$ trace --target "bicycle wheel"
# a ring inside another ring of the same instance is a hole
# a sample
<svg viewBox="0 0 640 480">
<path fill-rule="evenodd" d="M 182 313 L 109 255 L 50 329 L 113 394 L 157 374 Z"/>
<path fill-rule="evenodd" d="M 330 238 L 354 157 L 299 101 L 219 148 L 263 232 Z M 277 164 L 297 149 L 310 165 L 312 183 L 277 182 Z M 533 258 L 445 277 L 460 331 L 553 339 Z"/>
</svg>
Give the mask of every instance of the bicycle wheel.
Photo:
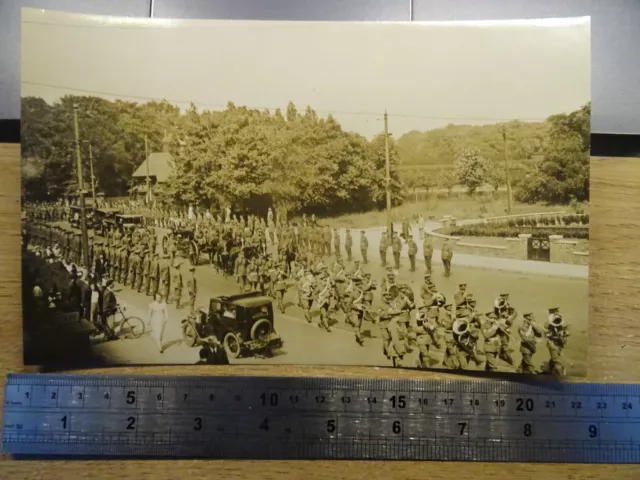
<svg viewBox="0 0 640 480">
<path fill-rule="evenodd" d="M 145 329 L 145 325 L 142 319 L 138 317 L 132 316 L 134 317 L 129 317 L 124 320 L 121 326 L 121 335 L 125 338 L 138 338 L 144 334 Z"/>
</svg>

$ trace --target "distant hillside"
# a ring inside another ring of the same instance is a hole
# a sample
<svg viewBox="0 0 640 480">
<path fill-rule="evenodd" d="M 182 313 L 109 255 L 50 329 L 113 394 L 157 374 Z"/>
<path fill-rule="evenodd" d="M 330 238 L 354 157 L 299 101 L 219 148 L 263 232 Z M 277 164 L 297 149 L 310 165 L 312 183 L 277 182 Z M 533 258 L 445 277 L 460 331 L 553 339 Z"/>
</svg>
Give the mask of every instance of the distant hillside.
<svg viewBox="0 0 640 480">
<path fill-rule="evenodd" d="M 542 154 L 542 142 L 549 125 L 545 122 L 528 123 L 517 121 L 513 121 L 506 123 L 480 126 L 462 125 L 449 125 L 445 127 L 424 132 L 414 131 L 408 133 L 399 138 L 397 142 L 400 164 L 404 168 L 412 167 L 437 166 L 442 167 L 452 165 L 461 149 L 474 146 L 484 158 L 492 160 L 501 160 L 504 154 L 502 132 L 503 124 L 506 128 L 510 158 L 515 161 L 530 159 Z"/>
</svg>

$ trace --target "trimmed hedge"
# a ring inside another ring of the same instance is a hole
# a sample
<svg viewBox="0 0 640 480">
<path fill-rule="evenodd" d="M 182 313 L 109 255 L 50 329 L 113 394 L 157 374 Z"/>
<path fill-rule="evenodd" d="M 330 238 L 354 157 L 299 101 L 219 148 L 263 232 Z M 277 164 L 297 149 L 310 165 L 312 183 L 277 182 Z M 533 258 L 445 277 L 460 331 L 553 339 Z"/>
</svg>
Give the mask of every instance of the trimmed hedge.
<svg viewBox="0 0 640 480">
<path fill-rule="evenodd" d="M 566 226 L 548 227 L 540 227 L 528 225 L 522 226 L 495 225 L 487 224 L 478 224 L 476 225 L 465 225 L 452 228 L 449 235 L 458 236 L 492 237 L 509 238 L 518 237 L 519 234 L 531 234 L 535 236 L 562 235 L 566 238 L 581 239 L 589 239 L 589 229 L 581 226 L 570 227 Z"/>
<path fill-rule="evenodd" d="M 491 225 L 515 227 L 530 227 L 561 226 L 585 226 L 589 224 L 589 214 L 576 214 L 574 215 L 546 215 L 512 218 L 504 220 L 498 220 L 489 222 Z"/>
</svg>

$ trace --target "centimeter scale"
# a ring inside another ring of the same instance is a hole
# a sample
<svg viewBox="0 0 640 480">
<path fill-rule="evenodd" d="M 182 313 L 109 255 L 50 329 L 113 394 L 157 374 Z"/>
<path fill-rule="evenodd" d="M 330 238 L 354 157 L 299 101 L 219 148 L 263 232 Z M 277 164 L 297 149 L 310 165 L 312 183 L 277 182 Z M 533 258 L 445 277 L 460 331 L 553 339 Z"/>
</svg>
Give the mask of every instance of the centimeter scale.
<svg viewBox="0 0 640 480">
<path fill-rule="evenodd" d="M 634 385 L 557 383 L 522 383 L 499 381 L 467 381 L 252 377 L 170 377 L 19 374 L 8 377 L 4 400 L 3 452 L 18 455 L 111 456 L 274 459 L 384 459 L 612 463 L 640 463 L 640 386 Z"/>
</svg>

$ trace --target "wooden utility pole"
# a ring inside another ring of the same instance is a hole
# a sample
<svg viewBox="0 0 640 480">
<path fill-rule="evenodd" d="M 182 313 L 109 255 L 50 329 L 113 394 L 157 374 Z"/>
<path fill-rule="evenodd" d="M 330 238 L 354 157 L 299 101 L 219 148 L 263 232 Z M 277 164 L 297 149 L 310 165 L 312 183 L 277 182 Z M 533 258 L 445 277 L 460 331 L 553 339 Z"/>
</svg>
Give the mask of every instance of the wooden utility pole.
<svg viewBox="0 0 640 480">
<path fill-rule="evenodd" d="M 508 204 L 507 209 L 508 213 L 512 213 L 512 192 L 510 178 L 510 174 L 508 156 L 507 142 L 506 131 L 506 126 L 502 126 L 502 131 L 504 150 L 504 157 L 506 178 L 507 194 L 507 198 Z"/>
<path fill-rule="evenodd" d="M 93 209 L 97 208 L 96 196 L 95 183 L 94 167 L 93 162 L 92 150 L 92 146 L 89 142 L 89 153 L 90 163 L 91 185 L 92 189 Z"/>
<path fill-rule="evenodd" d="M 389 240 L 393 230 L 392 224 L 391 211 L 391 195 L 390 188 L 391 184 L 390 169 L 389 138 L 388 125 L 388 117 L 385 109 L 384 118 L 385 146 L 385 153 L 386 175 L 386 199 L 387 221 L 387 229 L 389 237 L 388 236 L 387 241 Z"/>
<path fill-rule="evenodd" d="M 146 134 L 145 137 L 145 152 L 146 174 L 146 202 L 148 206 L 151 202 L 150 179 L 149 165 L 148 142 Z"/>
<path fill-rule="evenodd" d="M 75 135 L 76 161 L 78 181 L 78 194 L 80 206 L 81 238 L 82 244 L 82 257 L 84 266 L 88 271 L 89 267 L 88 242 L 88 233 L 87 228 L 84 184 L 80 145 L 78 119 L 77 110 L 78 112 L 78 105 L 74 104 L 73 108 L 74 112 L 74 127 Z"/>
</svg>

